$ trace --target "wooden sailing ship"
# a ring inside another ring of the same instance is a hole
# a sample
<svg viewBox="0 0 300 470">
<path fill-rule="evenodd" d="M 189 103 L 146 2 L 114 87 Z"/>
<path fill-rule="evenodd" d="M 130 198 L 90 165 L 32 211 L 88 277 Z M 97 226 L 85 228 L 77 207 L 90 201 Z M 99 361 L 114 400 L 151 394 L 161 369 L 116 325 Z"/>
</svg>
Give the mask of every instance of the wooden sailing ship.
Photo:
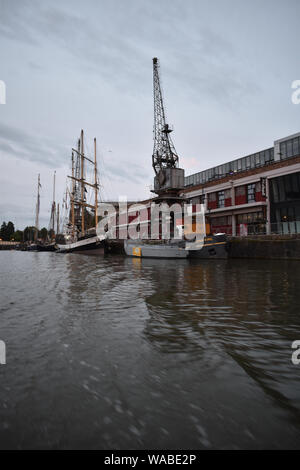
<svg viewBox="0 0 300 470">
<path fill-rule="evenodd" d="M 67 253 L 73 252 L 91 254 L 104 254 L 104 241 L 97 236 L 96 229 L 98 222 L 98 193 L 99 185 L 97 179 L 97 157 L 96 138 L 94 138 L 94 160 L 89 159 L 84 152 L 84 134 L 82 129 L 77 149 L 72 148 L 72 174 L 68 176 L 71 182 L 71 188 L 67 191 L 70 201 L 70 209 L 68 221 L 63 235 L 57 244 L 57 251 Z M 85 166 L 87 163 L 93 165 L 94 181 L 89 183 L 85 178 Z M 93 188 L 94 194 L 94 204 L 89 204 L 86 200 L 87 187 Z M 93 210 L 93 227 L 88 228 L 87 219 L 91 219 L 91 215 L 88 209 Z"/>
</svg>

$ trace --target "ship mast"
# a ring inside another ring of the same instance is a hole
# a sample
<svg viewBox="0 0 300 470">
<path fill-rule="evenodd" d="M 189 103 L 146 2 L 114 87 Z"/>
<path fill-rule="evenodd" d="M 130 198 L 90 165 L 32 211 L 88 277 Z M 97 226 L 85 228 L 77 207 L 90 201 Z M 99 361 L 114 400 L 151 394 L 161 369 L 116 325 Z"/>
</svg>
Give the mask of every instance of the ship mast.
<svg viewBox="0 0 300 470">
<path fill-rule="evenodd" d="M 97 229 L 98 219 L 98 193 L 97 174 L 97 165 L 96 146 L 96 138 L 94 138 L 94 183 L 95 187 L 94 191 L 95 201 L 95 226 Z"/>
<path fill-rule="evenodd" d="M 78 144 L 78 150 L 72 148 L 72 175 L 67 177 L 72 178 L 71 207 L 71 212 L 70 217 L 73 229 L 73 235 L 74 237 L 75 227 L 79 218 L 78 215 L 81 214 L 81 236 L 84 236 L 85 232 L 85 212 L 87 207 L 95 211 L 95 226 L 98 222 L 98 194 L 97 171 L 96 139 L 94 139 L 94 160 L 89 159 L 88 157 L 84 155 L 83 130 L 81 130 L 81 135 Z M 84 162 L 85 160 L 94 165 L 94 183 L 91 183 L 85 180 L 84 175 Z M 95 192 L 95 196 L 94 205 L 88 204 L 85 199 L 86 185 L 93 188 Z M 76 166 L 74 162 L 74 153 L 77 153 L 76 162 Z M 76 210 L 74 209 L 76 204 Z M 80 163 L 80 169 L 79 166 L 79 161 Z"/>
<path fill-rule="evenodd" d="M 72 183 L 71 202 L 71 216 L 72 232 L 72 236 L 74 240 L 75 226 L 75 210 L 74 206 L 75 194 L 75 188 L 74 169 L 74 153 L 72 150 Z"/>
<path fill-rule="evenodd" d="M 39 225 L 39 220 L 40 202 L 40 186 L 41 188 L 40 179 L 40 174 L 38 174 L 38 178 L 37 193 L 36 211 L 35 224 L 35 233 L 34 237 L 35 241 L 36 241 L 38 237 Z"/>
<path fill-rule="evenodd" d="M 53 199 L 51 211 L 50 222 L 50 230 L 52 230 L 54 236 L 55 230 L 55 217 L 56 211 L 55 194 L 55 185 L 56 175 L 56 171 L 54 171 L 53 182 Z"/>
<path fill-rule="evenodd" d="M 84 176 L 84 145 L 83 134 L 83 130 L 81 130 L 81 140 L 80 138 L 81 144 L 81 194 L 81 236 L 84 236 L 85 230 L 85 214 L 84 195 L 85 191 Z"/>
<path fill-rule="evenodd" d="M 59 208 L 59 202 L 57 205 L 57 229 L 56 233 L 59 234 L 59 215 L 60 217 Z"/>
</svg>

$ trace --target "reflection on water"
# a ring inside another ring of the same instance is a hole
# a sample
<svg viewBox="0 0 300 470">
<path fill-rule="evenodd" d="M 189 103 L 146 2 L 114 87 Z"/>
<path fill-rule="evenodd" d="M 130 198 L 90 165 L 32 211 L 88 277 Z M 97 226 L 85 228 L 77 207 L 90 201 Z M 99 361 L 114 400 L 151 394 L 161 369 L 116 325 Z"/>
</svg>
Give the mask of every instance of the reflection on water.
<svg viewBox="0 0 300 470">
<path fill-rule="evenodd" d="M 7 344 L 7 364 L 0 367 L 0 448 L 91 448 L 114 449 L 151 448 L 300 448 L 300 367 L 291 363 L 291 343 L 300 337 L 300 321 L 298 309 L 298 291 L 300 264 L 296 262 L 245 260 L 152 260 L 111 257 L 105 258 L 72 254 L 1 252 L 1 273 L 0 338 Z"/>
</svg>

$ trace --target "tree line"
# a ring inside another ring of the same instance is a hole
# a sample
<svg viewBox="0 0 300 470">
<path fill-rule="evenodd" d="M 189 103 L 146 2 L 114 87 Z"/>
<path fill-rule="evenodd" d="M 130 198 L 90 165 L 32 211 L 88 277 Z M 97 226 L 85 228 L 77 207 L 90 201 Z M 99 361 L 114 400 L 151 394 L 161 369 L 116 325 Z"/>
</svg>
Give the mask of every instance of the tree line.
<svg viewBox="0 0 300 470">
<path fill-rule="evenodd" d="M 36 231 L 36 227 L 32 226 L 28 226 L 23 230 L 15 230 L 15 227 L 12 221 L 7 222 L 9 223 L 3 222 L 0 229 L 0 240 L 5 241 L 10 241 L 23 242 L 34 241 Z M 38 238 L 43 240 L 43 241 L 47 240 L 48 236 L 51 238 L 52 235 L 51 230 L 49 231 L 44 227 L 38 231 Z"/>
</svg>

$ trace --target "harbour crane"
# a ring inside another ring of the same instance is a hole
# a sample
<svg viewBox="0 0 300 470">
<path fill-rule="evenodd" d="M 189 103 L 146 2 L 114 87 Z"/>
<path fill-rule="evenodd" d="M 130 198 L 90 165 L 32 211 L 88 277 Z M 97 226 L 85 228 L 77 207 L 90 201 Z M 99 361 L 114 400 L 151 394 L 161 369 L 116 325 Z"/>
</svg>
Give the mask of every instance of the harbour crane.
<svg viewBox="0 0 300 470">
<path fill-rule="evenodd" d="M 162 93 L 159 74 L 159 63 L 157 58 L 153 58 L 153 81 L 154 103 L 154 144 L 152 160 L 155 173 L 158 174 L 162 168 L 176 168 L 178 165 L 178 156 L 171 138 L 170 134 L 172 130 L 166 122 Z"/>
<path fill-rule="evenodd" d="M 152 165 L 155 173 L 154 184 L 154 192 L 161 194 L 162 192 L 177 191 L 184 186 L 184 170 L 179 168 L 178 169 L 179 159 L 170 135 L 172 130 L 166 122 L 166 120 L 159 74 L 159 63 L 158 58 L 154 57 L 153 60 L 153 82 L 154 104 L 154 145 L 152 157 Z"/>
</svg>

